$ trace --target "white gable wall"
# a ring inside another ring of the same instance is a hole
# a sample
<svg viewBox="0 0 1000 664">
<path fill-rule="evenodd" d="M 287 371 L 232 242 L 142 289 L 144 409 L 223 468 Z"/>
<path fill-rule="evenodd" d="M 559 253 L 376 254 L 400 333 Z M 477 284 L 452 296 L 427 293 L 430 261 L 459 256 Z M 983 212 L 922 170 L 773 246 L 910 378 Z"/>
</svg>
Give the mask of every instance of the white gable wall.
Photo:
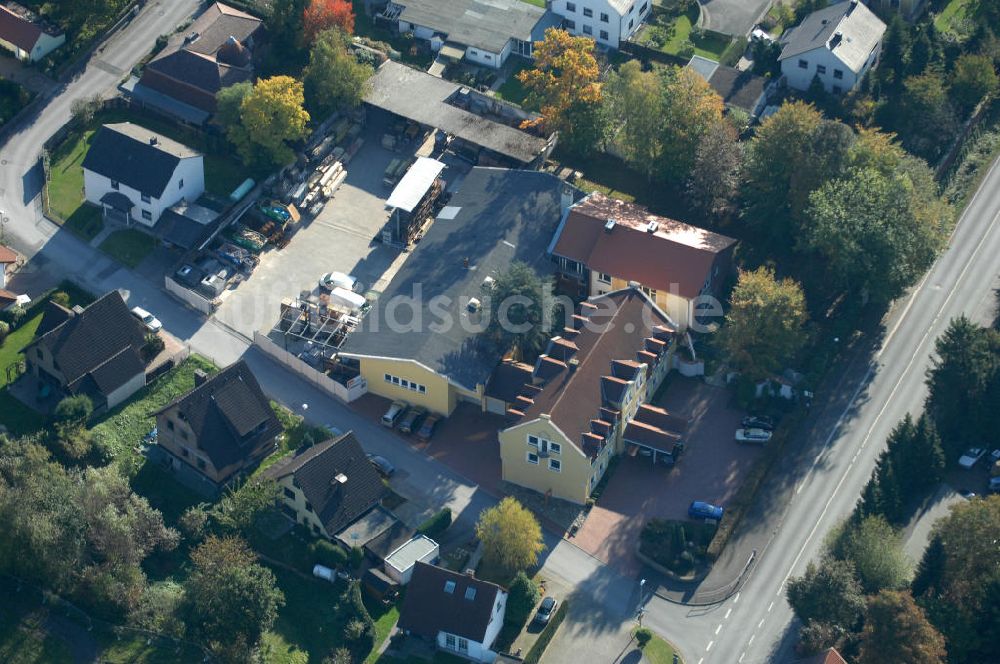
<svg viewBox="0 0 1000 664">
<path fill-rule="evenodd" d="M 621 41 L 629 38 L 640 26 L 643 20 L 648 17 L 652 0 L 634 0 L 631 6 L 622 14 L 612 8 L 608 0 L 553 0 L 551 7 L 553 12 L 563 17 L 568 31 L 575 35 L 593 38 L 597 44 L 617 49 Z M 602 15 L 607 15 L 607 22 L 602 20 Z"/>
<path fill-rule="evenodd" d="M 39 38 L 34 47 L 28 59 L 32 62 L 40 60 L 57 48 L 64 44 L 66 39 L 65 34 L 54 36 L 43 33 Z"/>
<path fill-rule="evenodd" d="M 485 632 L 483 642 L 467 640 L 467 650 L 460 650 L 448 644 L 449 633 L 442 631 L 437 634 L 437 644 L 439 648 L 448 652 L 458 653 L 474 661 L 487 663 L 495 661 L 496 653 L 490 649 L 497 637 L 502 627 L 507 597 L 507 593 L 499 592 L 495 601 L 490 621 Z M 457 646 L 460 637 L 452 635 Z"/>
<path fill-rule="evenodd" d="M 132 210 L 132 217 L 138 223 L 151 228 L 158 220 L 164 211 L 181 200 L 194 201 L 204 192 L 204 160 L 202 156 L 183 158 L 178 164 L 165 190 L 160 198 L 151 197 L 149 202 L 142 202 L 142 193 L 120 182 L 117 189 L 113 188 L 109 178 L 87 169 L 84 170 L 84 187 L 86 200 L 101 207 L 101 197 L 112 191 L 116 191 L 128 197 L 135 206 Z M 149 212 L 150 219 L 144 218 L 142 211 Z"/>
<path fill-rule="evenodd" d="M 781 70 L 789 87 L 799 90 L 807 91 L 814 77 L 818 75 L 827 93 L 837 94 L 854 89 L 868 70 L 874 66 L 880 53 L 881 41 L 875 48 L 859 73 L 855 73 L 842 62 L 834 53 L 824 46 L 781 61 Z M 837 79 L 836 74 L 838 70 L 842 72 L 842 78 Z M 806 63 L 804 68 L 801 63 Z"/>
</svg>

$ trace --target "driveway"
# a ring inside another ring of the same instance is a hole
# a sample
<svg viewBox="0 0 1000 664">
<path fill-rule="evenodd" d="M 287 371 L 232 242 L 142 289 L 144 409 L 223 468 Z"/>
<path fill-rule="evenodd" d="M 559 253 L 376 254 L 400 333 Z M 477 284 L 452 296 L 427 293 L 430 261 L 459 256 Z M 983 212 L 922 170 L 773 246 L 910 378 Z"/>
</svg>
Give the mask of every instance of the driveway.
<svg viewBox="0 0 1000 664">
<path fill-rule="evenodd" d="M 614 565 L 627 574 L 639 572 L 639 563 L 634 554 L 642 527 L 649 519 L 686 519 L 688 506 L 692 500 L 702 500 L 724 506 L 737 490 L 744 476 L 761 452 L 760 448 L 736 444 L 732 436 L 744 413 L 730 405 L 731 395 L 725 388 L 713 387 L 699 380 L 673 376 L 665 391 L 654 403 L 673 413 L 691 418 L 686 451 L 674 468 L 651 464 L 650 458 L 622 456 L 597 505 L 592 509 L 583 526 L 572 540 L 574 544 L 604 562 Z"/>
<path fill-rule="evenodd" d="M 217 319 L 248 337 L 256 330 L 267 330 L 278 320 L 281 299 L 297 296 L 302 290 L 314 290 L 320 276 L 332 270 L 355 275 L 366 288 L 378 281 L 400 252 L 374 240 L 389 217 L 384 203 L 391 191 L 382 184 L 383 171 L 398 154 L 382 148 L 379 140 L 384 130 L 380 122 L 369 122 L 363 133 L 365 144 L 347 165 L 347 178 L 320 213 L 311 220 L 304 215 L 302 225 L 285 248 L 272 250 L 265 254 L 253 275 L 234 290 L 226 293 L 222 304 L 215 314 Z"/>
<path fill-rule="evenodd" d="M 700 22 L 703 28 L 724 34 L 740 37 L 747 35 L 763 14 L 770 9 L 774 0 L 699 0 L 702 12 Z"/>
</svg>

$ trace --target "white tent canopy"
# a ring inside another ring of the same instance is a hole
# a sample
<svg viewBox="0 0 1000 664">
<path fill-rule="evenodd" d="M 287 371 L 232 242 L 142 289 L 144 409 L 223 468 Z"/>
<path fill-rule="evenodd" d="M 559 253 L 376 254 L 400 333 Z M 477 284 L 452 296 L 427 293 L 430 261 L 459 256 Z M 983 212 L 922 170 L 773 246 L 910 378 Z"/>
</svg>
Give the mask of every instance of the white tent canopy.
<svg viewBox="0 0 1000 664">
<path fill-rule="evenodd" d="M 421 157 L 414 164 L 407 172 L 392 192 L 386 203 L 387 207 L 400 209 L 406 212 L 410 212 L 414 209 L 429 190 L 440 173 L 444 169 L 445 164 L 437 160 Z"/>
</svg>

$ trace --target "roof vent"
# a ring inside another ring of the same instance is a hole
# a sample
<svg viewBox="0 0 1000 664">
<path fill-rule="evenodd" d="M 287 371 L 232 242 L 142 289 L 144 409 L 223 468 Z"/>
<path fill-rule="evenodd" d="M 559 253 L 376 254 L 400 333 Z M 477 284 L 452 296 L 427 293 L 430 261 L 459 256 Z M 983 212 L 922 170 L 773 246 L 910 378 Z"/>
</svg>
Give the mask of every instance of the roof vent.
<svg viewBox="0 0 1000 664">
<path fill-rule="evenodd" d="M 650 233 L 655 233 L 659 227 L 659 223 L 656 221 L 650 221 L 647 226 L 646 230 Z"/>
<path fill-rule="evenodd" d="M 613 219 L 608 219 L 604 226 L 605 231 L 610 233 L 615 227 L 617 222 Z"/>
<path fill-rule="evenodd" d="M 201 386 L 208 380 L 208 376 L 205 371 L 197 368 L 194 372 L 194 381 L 195 387 Z"/>
<path fill-rule="evenodd" d="M 484 279 L 483 284 L 483 286 L 488 289 L 492 289 L 493 286 L 496 280 L 492 277 L 488 276 Z"/>
<path fill-rule="evenodd" d="M 149 138 L 149 145 L 154 146 L 158 144 L 158 138 L 154 136 Z"/>
<path fill-rule="evenodd" d="M 568 363 L 569 370 L 571 373 L 576 371 L 580 364 L 579 359 L 574 357 L 569 359 Z"/>
<path fill-rule="evenodd" d="M 187 44 L 191 43 L 197 40 L 201 35 L 197 32 L 192 32 L 186 36 L 184 41 L 186 45 Z"/>
<path fill-rule="evenodd" d="M 348 477 L 343 473 L 337 473 L 334 478 L 335 482 L 342 485 L 347 483 Z"/>
</svg>

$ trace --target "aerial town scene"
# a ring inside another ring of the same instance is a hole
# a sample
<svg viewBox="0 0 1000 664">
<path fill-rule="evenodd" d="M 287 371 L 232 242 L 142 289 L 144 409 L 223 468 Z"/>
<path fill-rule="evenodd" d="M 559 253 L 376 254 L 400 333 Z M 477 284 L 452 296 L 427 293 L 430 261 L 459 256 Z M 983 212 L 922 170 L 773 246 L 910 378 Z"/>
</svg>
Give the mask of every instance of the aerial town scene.
<svg viewBox="0 0 1000 664">
<path fill-rule="evenodd" d="M 0 0 L 0 664 L 1000 664 L 1000 0 Z"/>
</svg>

